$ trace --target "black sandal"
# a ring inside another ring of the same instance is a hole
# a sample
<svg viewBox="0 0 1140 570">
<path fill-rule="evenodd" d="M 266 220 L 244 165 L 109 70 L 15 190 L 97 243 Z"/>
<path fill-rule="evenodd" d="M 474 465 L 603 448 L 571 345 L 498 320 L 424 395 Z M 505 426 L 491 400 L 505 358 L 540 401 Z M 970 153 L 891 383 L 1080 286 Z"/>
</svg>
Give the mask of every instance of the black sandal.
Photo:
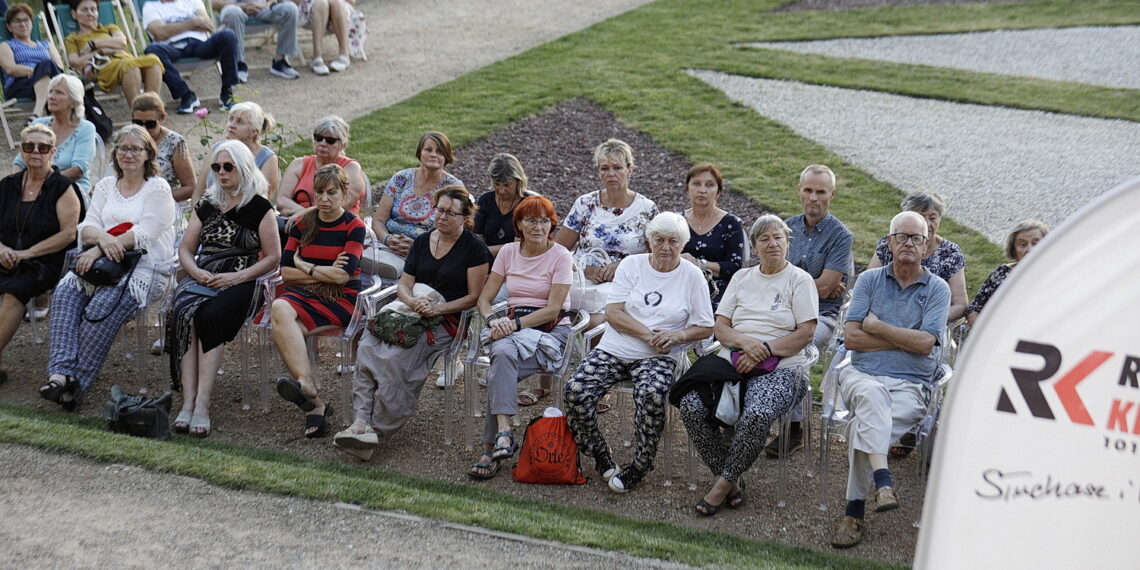
<svg viewBox="0 0 1140 570">
<path fill-rule="evenodd" d="M 304 394 L 301 385 L 297 380 L 290 378 L 282 377 L 277 380 L 276 384 L 276 388 L 279 395 L 286 400 L 296 405 L 304 412 L 309 412 L 316 408 L 316 404 L 313 399 Z"/>
<path fill-rule="evenodd" d="M 503 431 L 495 435 L 495 446 L 490 456 L 494 462 L 498 462 L 508 460 L 513 457 L 517 449 L 514 436 L 511 432 Z M 498 440 L 504 437 L 509 438 L 510 442 L 509 446 L 501 446 L 497 445 Z"/>
<path fill-rule="evenodd" d="M 65 393 L 74 391 L 73 385 L 77 383 L 71 376 L 64 376 L 63 380 L 51 380 L 46 384 L 40 388 L 39 393 L 44 399 L 57 403 L 62 403 L 62 397 Z"/>
<path fill-rule="evenodd" d="M 726 499 L 725 505 L 732 509 L 736 509 L 745 505 L 747 501 L 747 498 L 745 494 L 745 489 L 746 485 L 744 480 L 740 479 L 738 483 L 739 491 L 735 494 L 729 495 Z"/>
<path fill-rule="evenodd" d="M 702 516 L 706 517 L 710 517 L 718 513 L 724 503 L 720 505 L 713 505 L 709 503 L 702 498 L 695 507 L 696 512 Z"/>
<path fill-rule="evenodd" d="M 326 405 L 323 414 L 306 414 L 306 418 L 305 437 L 312 439 L 321 438 L 327 436 L 329 431 L 329 426 L 327 421 L 327 417 L 333 414 L 333 409 L 331 405 Z M 312 431 L 307 431 L 312 428 L 317 428 Z"/>
<path fill-rule="evenodd" d="M 501 467 L 500 463 L 492 459 L 490 462 L 486 463 L 480 461 L 472 465 L 472 468 L 467 473 L 469 477 L 474 480 L 489 480 L 495 477 L 499 471 Z M 483 456 L 491 457 L 485 451 Z M 481 472 L 478 470 L 486 471 L 486 473 Z"/>
</svg>

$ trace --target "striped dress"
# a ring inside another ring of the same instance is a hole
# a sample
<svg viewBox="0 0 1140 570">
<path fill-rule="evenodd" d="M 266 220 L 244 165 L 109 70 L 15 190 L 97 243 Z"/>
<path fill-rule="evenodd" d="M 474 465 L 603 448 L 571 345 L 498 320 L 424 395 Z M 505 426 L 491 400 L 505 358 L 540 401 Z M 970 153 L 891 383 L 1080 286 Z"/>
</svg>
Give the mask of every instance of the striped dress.
<svg viewBox="0 0 1140 570">
<path fill-rule="evenodd" d="M 363 250 L 366 231 L 364 223 L 350 212 L 346 211 L 341 217 L 332 222 L 318 221 L 320 229 L 314 242 L 304 247 L 299 246 L 302 230 L 300 222 L 291 228 L 281 262 L 281 267 L 294 267 L 294 257 L 298 248 L 302 250 L 302 260 L 320 266 L 331 266 L 341 253 L 347 253 L 349 257 L 347 265 L 343 269 L 352 277 L 344 286 L 344 296 L 338 299 L 327 299 L 315 294 L 302 285 L 287 284 L 284 291 L 278 298 L 286 300 L 293 306 L 306 330 L 327 326 L 343 327 L 349 323 L 354 309 L 356 297 L 360 289 L 360 274 L 359 263 Z"/>
</svg>

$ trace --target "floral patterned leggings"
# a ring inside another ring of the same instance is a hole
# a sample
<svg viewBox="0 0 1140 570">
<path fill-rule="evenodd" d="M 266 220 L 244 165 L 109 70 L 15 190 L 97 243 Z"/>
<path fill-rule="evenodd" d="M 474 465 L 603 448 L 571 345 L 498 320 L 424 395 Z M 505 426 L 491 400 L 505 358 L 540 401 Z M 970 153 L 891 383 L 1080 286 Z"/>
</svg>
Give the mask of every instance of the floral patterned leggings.
<svg viewBox="0 0 1140 570">
<path fill-rule="evenodd" d="M 705 407 L 696 391 L 691 391 L 681 399 L 679 410 L 689 436 L 701 457 L 712 473 L 734 483 L 749 469 L 758 457 L 767 441 L 771 425 L 797 403 L 805 390 L 797 368 L 780 368 L 768 374 L 749 379 L 745 393 L 742 412 L 735 428 L 730 445 L 726 446 L 720 426 L 711 422 L 716 412 Z"/>
<path fill-rule="evenodd" d="M 581 452 L 592 457 L 607 450 L 608 445 L 598 427 L 596 403 L 615 383 L 632 380 L 634 387 L 636 446 L 632 465 L 644 473 L 651 471 L 659 440 L 664 428 L 666 417 L 667 395 L 675 377 L 676 361 L 668 356 L 655 357 L 631 361 L 622 360 L 602 350 L 594 349 L 586 357 L 565 387 L 564 394 L 568 422 Z"/>
</svg>

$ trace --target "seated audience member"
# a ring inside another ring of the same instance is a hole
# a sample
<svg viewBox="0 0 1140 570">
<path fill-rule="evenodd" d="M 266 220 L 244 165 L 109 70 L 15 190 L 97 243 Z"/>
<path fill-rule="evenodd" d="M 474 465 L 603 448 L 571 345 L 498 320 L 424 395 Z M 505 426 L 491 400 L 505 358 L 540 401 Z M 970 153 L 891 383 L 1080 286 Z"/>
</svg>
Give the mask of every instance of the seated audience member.
<svg viewBox="0 0 1140 570">
<path fill-rule="evenodd" d="M 255 165 L 266 179 L 267 185 L 262 191 L 267 199 L 277 194 L 281 176 L 276 153 L 261 143 L 261 138 L 275 126 L 274 118 L 266 113 L 258 103 L 246 101 L 234 105 L 230 112 L 225 133 L 225 140 L 235 140 L 244 143 L 255 159 Z M 203 159 L 198 177 L 199 182 L 193 193 L 193 201 L 196 203 L 208 185 L 213 183 L 214 175 L 211 171 L 209 160 Z M 309 185 L 311 187 L 311 172 Z"/>
<path fill-rule="evenodd" d="M 499 153 L 492 158 L 487 169 L 487 174 L 491 179 L 493 191 L 483 192 L 476 201 L 478 207 L 472 233 L 484 240 L 492 254 L 497 256 L 501 247 L 515 241 L 514 209 L 524 198 L 537 194 L 528 190 L 528 179 L 521 165 L 515 156 L 505 153 Z"/>
<path fill-rule="evenodd" d="M 84 214 L 83 201 L 71 180 L 57 172 L 52 163 L 55 139 L 54 133 L 44 125 L 32 124 L 21 132 L 19 149 L 26 165 L 24 169 L 0 180 L 0 299 L 0 355 L 15 333 L 25 312 L 25 306 L 30 299 L 52 289 L 62 276 L 65 260 L 65 250 L 75 245 L 76 228 Z M 8 368 L 0 357 L 0 384 L 8 379 Z"/>
<path fill-rule="evenodd" d="M 146 47 L 145 53 L 157 55 L 164 68 L 163 79 L 174 99 L 180 101 L 177 112 L 181 114 L 190 114 L 202 103 L 186 83 L 173 63 L 177 60 L 188 57 L 207 59 L 217 58 L 221 66 L 222 75 L 221 79 L 220 106 L 221 110 L 229 110 L 235 102 L 233 98 L 233 86 L 239 83 L 237 63 L 237 38 L 232 30 L 224 29 L 215 32 L 213 23 L 207 14 L 202 0 L 154 0 L 143 3 L 142 25 L 154 41 Z"/>
<path fill-rule="evenodd" d="M 517 447 L 510 420 L 517 412 L 516 392 L 518 382 L 534 373 L 555 371 L 561 363 L 570 330 L 568 289 L 572 283 L 572 257 L 565 248 L 553 242 L 553 233 L 558 221 L 553 204 L 546 197 L 530 196 L 513 209 L 512 233 L 521 239 L 501 245 L 478 303 L 478 311 L 487 318 L 499 289 L 504 283 L 511 292 L 507 300 L 510 309 L 506 316 L 488 321 L 490 365 L 487 375 L 487 412 L 482 436 L 483 450 L 481 457 L 468 473 L 471 478 L 481 480 L 493 477 L 502 463 L 513 457 Z"/>
<path fill-rule="evenodd" d="M 305 209 L 314 205 L 314 173 L 319 169 L 329 164 L 336 164 L 344 170 L 349 180 L 349 184 L 342 196 L 345 208 L 356 216 L 359 211 L 359 200 L 365 189 L 364 175 L 359 163 L 355 160 L 346 156 L 345 151 L 349 143 L 350 127 L 341 117 L 330 115 L 318 120 L 313 132 L 313 154 L 297 158 L 291 162 L 282 176 L 277 191 L 277 209 L 282 216 L 293 216 Z M 250 124 L 245 128 L 253 129 L 257 124 Z M 240 134 L 235 130 L 235 137 Z"/>
<path fill-rule="evenodd" d="M 403 261 L 415 239 L 432 229 L 436 218 L 433 197 L 438 190 L 446 186 L 464 186 L 463 182 L 443 169 L 455 160 L 450 141 L 444 133 L 428 132 L 421 137 L 416 149 L 415 156 L 420 163 L 419 167 L 401 170 L 391 177 L 382 191 L 371 225 L 381 249 L 375 261 L 383 268 L 377 270 L 382 277 L 396 278 L 402 270 Z"/>
<path fill-rule="evenodd" d="M 35 119 L 32 123 L 43 124 L 55 133 L 57 143 L 55 147 L 54 164 L 63 175 L 74 181 L 86 200 L 91 194 L 91 182 L 89 174 L 95 158 L 97 133 L 94 125 L 84 118 L 84 91 L 82 83 L 77 77 L 61 73 L 50 80 L 47 106 L 48 116 Z M 17 155 L 13 162 L 17 168 L 24 168 L 24 164 L 22 155 Z"/>
<path fill-rule="evenodd" d="M 809 165 L 801 174 L 797 190 L 804 212 L 785 220 L 792 231 L 788 259 L 811 276 L 818 294 L 819 316 L 812 342 L 821 352 L 826 347 L 834 332 L 846 289 L 847 273 L 853 265 L 852 252 L 853 234 L 844 224 L 829 212 L 829 206 L 836 193 L 834 173 L 826 165 Z M 795 406 L 792 410 L 787 451 L 793 453 L 803 448 L 802 406 Z M 773 438 L 765 449 L 765 455 L 778 458 L 782 445 L 783 432 L 779 437 Z"/>
<path fill-rule="evenodd" d="M 683 212 L 693 237 L 686 245 L 682 257 L 700 268 L 709 280 L 710 293 L 715 311 L 734 273 L 744 265 L 746 238 L 741 219 L 718 207 L 717 200 L 724 189 L 723 177 L 717 167 L 708 163 L 701 163 L 691 167 L 686 176 L 685 191 L 691 206 Z"/>
<path fill-rule="evenodd" d="M 713 516 L 723 505 L 736 509 L 745 503 L 743 476 L 759 456 L 771 425 L 797 403 L 807 389 L 799 371 L 806 361 L 799 353 L 811 342 L 818 314 L 817 292 L 809 275 L 786 260 L 791 229 L 777 216 L 769 214 L 760 217 L 751 228 L 753 250 L 760 261 L 760 265 L 738 271 L 729 284 L 716 314 L 715 335 L 724 347 L 719 353 L 701 357 L 678 382 L 670 394 L 670 401 L 679 407 L 688 435 L 706 464 L 717 478 L 713 486 L 694 508 L 702 516 Z M 718 415 L 721 393 L 725 382 L 739 382 L 740 408 L 731 434 L 727 438 L 720 426 L 728 426 Z"/>
<path fill-rule="evenodd" d="M 647 252 L 645 227 L 659 212 L 656 204 L 645 196 L 630 189 L 629 182 L 635 168 L 632 150 L 628 144 L 616 139 L 608 139 L 595 149 L 594 162 L 604 189 L 579 196 L 575 201 L 556 236 L 556 241 L 572 252 L 577 263 L 584 264 L 583 271 L 586 278 L 597 284 L 612 282 L 620 261 L 627 256 Z M 593 248 L 600 248 L 608 254 L 612 261 L 604 266 L 586 255 Z M 591 328 L 605 321 L 605 311 L 591 315 Z"/>
<path fill-rule="evenodd" d="M 164 126 L 167 116 L 162 98 L 154 93 L 144 93 L 136 97 L 132 107 L 132 123 L 144 127 L 156 143 L 158 151 L 157 162 L 160 174 L 169 183 L 175 202 L 181 202 L 190 198 L 197 182 L 186 140 L 182 135 Z"/>
<path fill-rule="evenodd" d="M 45 40 L 32 41 L 31 37 L 35 16 L 31 7 L 23 3 L 15 3 L 4 10 L 6 25 L 10 38 L 0 43 L 0 67 L 3 71 L 3 85 L 4 97 L 9 100 L 22 99 L 34 100 L 33 115 L 38 117 L 46 115 L 46 106 L 50 79 L 62 73 L 63 62 L 54 45 Z"/>
<path fill-rule="evenodd" d="M 95 81 L 101 90 L 110 93 L 116 86 L 121 88 L 128 107 L 131 107 L 141 88 L 147 92 L 156 92 L 160 89 L 163 70 L 163 65 L 157 57 L 149 54 L 136 57 L 127 51 L 128 39 L 115 23 L 105 26 L 99 23 L 99 0 L 71 0 L 71 15 L 78 25 L 78 31 L 65 37 L 64 42 L 71 68 L 80 72 L 85 81 Z"/>
<path fill-rule="evenodd" d="M 313 55 L 310 62 L 312 71 L 317 75 L 328 75 L 330 71 L 339 72 L 345 70 L 350 64 L 349 24 L 355 0 L 294 0 L 299 6 L 298 26 L 307 26 L 312 30 L 313 40 Z M 329 31 L 333 32 L 338 45 L 338 56 L 327 63 L 323 60 L 323 44 L 324 34 Z"/>
<path fill-rule="evenodd" d="M 211 153 L 210 164 L 216 171 L 216 180 L 197 204 L 178 250 L 180 265 L 186 276 L 175 290 L 169 316 L 166 320 L 166 345 L 169 349 L 172 389 L 182 392 L 182 406 L 173 424 L 174 431 L 198 437 L 207 437 L 211 429 L 209 408 L 212 388 L 228 342 L 234 339 L 245 322 L 259 277 L 277 267 L 281 252 L 275 213 L 264 195 L 266 183 L 246 145 L 236 141 L 222 141 Z M 215 293 L 211 296 L 198 293 L 203 285 Z"/>
<path fill-rule="evenodd" d="M 334 438 L 335 446 L 366 460 L 370 457 L 379 443 L 379 437 L 392 437 L 414 414 L 422 388 L 436 359 L 446 352 L 456 334 L 461 312 L 475 306 L 487 277 L 491 257 L 484 243 L 470 232 L 475 207 L 467 190 L 460 186 L 445 186 L 434 193 L 435 227 L 414 240 L 398 285 L 398 299 L 421 318 L 414 323 L 421 332 L 408 348 L 381 340 L 374 334 L 364 334 L 359 345 L 353 383 L 354 423 Z"/>
<path fill-rule="evenodd" d="M 271 308 L 271 329 L 273 338 L 291 377 L 278 379 L 276 387 L 280 395 L 306 412 L 305 438 L 326 437 L 332 409 L 318 394 L 316 374 L 311 365 L 304 338 L 326 330 L 348 326 L 353 313 L 360 284 L 359 260 L 362 253 L 365 228 L 363 222 L 344 207 L 344 195 L 349 186 L 349 177 L 339 165 L 331 164 L 322 167 L 313 175 L 314 205 L 289 220 L 288 238 L 281 261 L 281 274 L 285 284 L 284 291 L 273 302 Z"/>
<path fill-rule="evenodd" d="M 87 249 L 76 258 L 75 269 L 60 281 L 52 296 L 50 319 L 50 347 L 47 370 L 50 379 L 40 390 L 40 395 L 71 412 L 81 403 L 99 373 L 119 330 L 137 309 L 155 301 L 161 291 L 160 280 L 153 274 L 173 259 L 175 206 L 168 184 L 159 174 L 155 160 L 157 148 L 144 128 L 133 124 L 122 127 L 113 137 L 111 152 L 114 173 L 96 183 L 86 216 L 78 228 L 79 241 Z M 114 261 L 122 261 L 127 252 L 135 249 L 145 250 L 132 272 L 113 285 L 96 286 L 80 279 L 101 256 Z"/>
<path fill-rule="evenodd" d="M 927 220 L 929 237 L 921 263 L 924 267 L 948 283 L 951 293 L 951 303 L 948 315 L 948 322 L 954 321 L 964 316 L 968 300 L 965 277 L 966 261 L 961 248 L 956 244 L 936 234 L 947 207 L 946 203 L 941 196 L 933 192 L 919 192 L 906 197 L 900 204 L 900 210 L 916 212 Z M 892 262 L 892 255 L 885 236 L 877 243 L 876 254 L 868 265 L 868 269 L 880 267 Z"/>
<path fill-rule="evenodd" d="M 297 38 L 298 16 L 298 6 L 290 1 L 278 1 L 264 2 L 257 0 L 211 0 L 213 8 L 218 14 L 218 20 L 221 25 L 233 31 L 237 41 L 237 61 L 239 82 L 244 83 L 248 81 L 248 66 L 245 58 L 244 39 L 248 19 L 252 17 L 265 22 L 275 24 L 277 40 L 276 54 L 272 61 L 269 71 L 273 75 L 286 79 L 297 79 L 301 76 L 290 64 L 288 57 L 300 55 Z"/>
<path fill-rule="evenodd" d="M 681 252 L 689 238 L 688 224 L 682 216 L 669 211 L 656 215 L 644 229 L 650 252 L 627 257 L 617 268 L 606 306 L 607 328 L 596 348 L 590 351 L 564 389 L 567 419 L 581 452 L 594 458 L 597 471 L 615 492 L 628 492 L 652 470 L 659 440 L 664 428 L 668 392 L 674 381 L 678 358 L 683 358 L 687 344 L 709 337 L 714 323 L 707 284 L 697 266 L 682 261 Z M 615 384 L 622 381 L 632 381 L 634 388 L 636 442 L 632 462 L 619 471 L 608 445 L 598 426 L 596 404 Z"/>
<path fill-rule="evenodd" d="M 845 341 L 851 360 L 839 375 L 838 386 L 845 405 L 854 415 L 849 426 L 848 455 L 850 469 L 846 494 L 847 502 L 845 514 L 832 540 L 834 548 L 847 548 L 858 544 L 864 536 L 866 499 L 870 488 L 874 511 L 883 512 L 898 508 L 899 504 L 887 460 L 888 446 L 923 419 L 929 395 L 929 384 L 937 368 L 937 346 L 945 328 L 951 295 L 949 285 L 921 264 L 923 247 L 928 239 L 929 224 L 921 214 L 906 210 L 892 219 L 887 243 L 893 260 L 884 267 L 866 271 L 857 280 L 846 316 Z"/>
<path fill-rule="evenodd" d="M 1049 232 L 1049 227 L 1039 220 L 1024 220 L 1015 225 L 1007 237 L 1006 254 L 1014 262 L 1000 265 L 988 276 L 966 311 L 967 322 L 972 326 L 982 310 L 999 287 L 1010 274 L 1015 267 L 1024 259 Z"/>
</svg>

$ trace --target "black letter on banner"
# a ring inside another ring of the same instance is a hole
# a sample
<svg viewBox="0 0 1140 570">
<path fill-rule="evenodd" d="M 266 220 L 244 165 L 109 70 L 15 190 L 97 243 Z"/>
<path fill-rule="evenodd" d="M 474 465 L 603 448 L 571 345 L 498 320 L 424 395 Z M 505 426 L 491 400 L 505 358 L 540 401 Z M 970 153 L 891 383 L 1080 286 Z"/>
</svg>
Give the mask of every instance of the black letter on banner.
<svg viewBox="0 0 1140 570">
<path fill-rule="evenodd" d="M 1020 390 L 1033 416 L 1041 418 L 1051 419 L 1055 418 L 1044 396 L 1040 383 L 1050 378 L 1059 370 L 1062 360 L 1061 352 L 1052 345 L 1023 341 L 1019 341 L 1016 352 L 1041 356 L 1044 360 L 1044 368 L 1035 371 L 1015 368 L 1011 367 L 1011 371 Z"/>
<path fill-rule="evenodd" d="M 1140 388 L 1140 384 L 1138 384 L 1138 372 L 1140 372 L 1140 358 L 1131 356 L 1126 356 L 1118 384 L 1121 386 L 1129 386 L 1132 388 Z"/>
</svg>

